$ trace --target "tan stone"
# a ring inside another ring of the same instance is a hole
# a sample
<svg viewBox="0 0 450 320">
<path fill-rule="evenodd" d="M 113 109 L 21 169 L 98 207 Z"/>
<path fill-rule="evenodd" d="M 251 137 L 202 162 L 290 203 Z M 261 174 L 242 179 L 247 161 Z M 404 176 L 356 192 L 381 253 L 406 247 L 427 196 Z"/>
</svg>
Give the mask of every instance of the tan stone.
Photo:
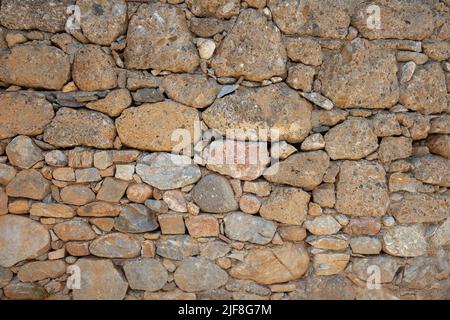
<svg viewBox="0 0 450 320">
<path fill-rule="evenodd" d="M 440 155 L 448 159 L 450 159 L 450 135 L 430 135 L 427 139 L 427 145 L 430 151 L 431 152 L 435 154 Z"/>
<path fill-rule="evenodd" d="M 128 186 L 128 182 L 121 180 L 109 177 L 104 179 L 102 186 L 98 192 L 96 199 L 98 201 L 114 202 L 118 202 L 124 195 Z"/>
<path fill-rule="evenodd" d="M 7 195 L 11 197 L 19 197 L 37 200 L 42 200 L 47 196 L 50 191 L 50 185 L 49 181 L 44 178 L 38 171 L 31 169 L 27 170 L 23 170 L 18 173 L 11 182 L 7 185 L 6 190 Z"/>
<path fill-rule="evenodd" d="M 310 38 L 302 38 L 286 37 L 284 40 L 286 47 L 288 56 L 292 61 L 296 62 L 300 62 L 307 65 L 316 66 L 321 66 L 323 57 L 322 50 L 319 42 L 314 40 Z"/>
<path fill-rule="evenodd" d="M 72 218 L 75 214 L 74 209 L 69 206 L 61 204 L 34 203 L 31 207 L 30 212 L 31 215 L 39 217 L 65 218 Z"/>
<path fill-rule="evenodd" d="M 137 257 L 140 253 L 141 248 L 140 243 L 134 236 L 126 234 L 120 233 L 109 233 L 111 234 L 104 235 L 96 239 L 90 244 L 89 249 L 92 254 L 99 257 L 112 258 L 132 258 Z"/>
<path fill-rule="evenodd" d="M 380 221 L 376 218 L 364 217 L 359 218 L 352 218 L 348 224 L 344 227 L 343 231 L 347 234 L 352 236 L 371 235 L 375 235 L 379 233 L 381 229 L 381 225 Z"/>
<path fill-rule="evenodd" d="M 327 276 L 340 273 L 344 270 L 348 263 L 350 258 L 349 254 L 336 253 L 328 254 L 324 254 L 320 253 L 315 255 L 313 259 L 313 264 L 316 275 L 323 275 Z"/>
<path fill-rule="evenodd" d="M 55 260 L 53 261 L 40 261 L 28 263 L 20 267 L 19 271 L 17 275 L 19 280 L 23 282 L 33 282 L 42 280 L 47 279 L 54 279 L 59 277 L 66 273 L 66 263 L 62 260 Z"/>
<path fill-rule="evenodd" d="M 372 121 L 374 128 L 374 133 L 379 137 L 383 137 L 396 135 L 400 135 L 402 132 L 401 127 L 399 123 L 396 118 L 395 114 L 386 112 L 380 112 L 373 117 Z"/>
<path fill-rule="evenodd" d="M 53 179 L 60 180 L 58 181 L 74 182 L 75 180 L 75 173 L 74 169 L 69 167 L 64 167 L 66 168 L 57 168 L 53 171 L 52 176 L 53 174 Z"/>
<path fill-rule="evenodd" d="M 424 154 L 413 157 L 409 160 L 413 165 L 413 174 L 415 178 L 425 183 L 437 185 L 445 187 L 450 187 L 450 160 L 436 155 L 428 154 Z"/>
<path fill-rule="evenodd" d="M 271 190 L 271 185 L 266 181 L 253 181 L 255 182 L 245 181 L 243 187 L 243 191 L 245 192 L 252 193 L 260 197 L 268 196 L 270 194 Z"/>
<path fill-rule="evenodd" d="M 83 221 L 77 220 L 72 220 L 70 221 L 63 222 L 55 225 L 53 229 L 58 238 L 64 241 L 83 241 L 95 239 L 96 235 L 88 223 Z"/>
<path fill-rule="evenodd" d="M 130 94 L 127 89 L 118 89 L 112 91 L 103 99 L 88 103 L 86 106 L 87 108 L 108 114 L 111 117 L 116 117 L 120 115 L 122 111 L 129 107 L 132 103 L 132 99 Z"/>
<path fill-rule="evenodd" d="M 114 217 L 119 215 L 122 209 L 123 208 L 119 205 L 111 203 L 98 201 L 99 202 L 93 202 L 82 206 L 77 209 L 77 215 L 81 216 L 96 217 L 107 217 L 109 216 Z"/>
<path fill-rule="evenodd" d="M 162 234 L 184 234 L 185 232 L 185 228 L 183 216 L 181 214 L 169 213 L 167 214 L 163 214 L 158 216 L 158 221 L 160 225 Z"/>
<path fill-rule="evenodd" d="M 89 248 L 89 242 L 69 242 L 65 244 L 65 248 L 70 255 L 72 256 L 79 257 L 86 256 L 90 255 Z"/>
<path fill-rule="evenodd" d="M 337 251 L 346 249 L 349 245 L 348 241 L 338 235 L 334 236 L 322 236 L 318 237 L 314 236 L 311 236 L 306 239 L 306 242 L 314 247 L 314 248 L 328 250 L 337 250 Z"/>
<path fill-rule="evenodd" d="M 8 209 L 9 213 L 14 214 L 28 214 L 31 206 L 31 200 L 25 199 L 14 199 L 16 200 L 11 200 L 8 205 Z"/>
<path fill-rule="evenodd" d="M 315 235 L 327 235 L 336 234 L 342 227 L 334 217 L 329 215 L 321 215 L 307 220 L 304 225 L 306 229 L 310 232 Z"/>
<path fill-rule="evenodd" d="M 200 215 L 187 218 L 185 222 L 189 235 L 194 238 L 209 237 L 217 237 L 219 234 L 219 224 L 217 219 L 212 215 L 204 214 Z"/>
<path fill-rule="evenodd" d="M 403 226 L 395 226 L 386 230 L 386 231 L 383 235 L 383 251 L 389 254 L 394 256 L 407 257 L 413 257 L 420 256 L 426 253 L 427 247 L 427 242 L 424 234 L 424 230 L 422 225 L 417 225 Z"/>
<path fill-rule="evenodd" d="M 14 168 L 14 167 L 4 164 L 0 163 L 0 185 L 7 185 L 16 175 L 16 171 Z"/>
<path fill-rule="evenodd" d="M 92 150 L 87 149 L 79 147 L 73 149 L 68 152 L 68 163 L 69 167 L 76 168 L 87 168 L 92 167 L 93 159 L 93 154 Z"/>
<path fill-rule="evenodd" d="M 383 162 L 388 162 L 396 160 L 408 158 L 412 153 L 412 139 L 404 137 L 384 137 L 381 142 L 378 151 L 379 159 Z"/>
<path fill-rule="evenodd" d="M 333 208 L 335 204 L 336 199 L 335 194 L 335 189 L 334 184 L 326 183 L 328 184 L 322 184 L 313 190 L 313 198 L 314 202 L 324 208 Z"/>
<path fill-rule="evenodd" d="M 300 64 L 296 64 L 296 65 L 289 68 L 288 73 L 288 77 L 286 81 L 287 84 L 294 89 L 303 91 L 304 92 L 310 92 L 312 89 L 314 78 L 316 74 L 316 70 L 312 67 Z"/>
<path fill-rule="evenodd" d="M 136 183 L 129 186 L 128 186 L 126 194 L 128 199 L 133 202 L 140 203 L 144 203 L 147 199 L 151 198 L 153 192 L 153 188 L 150 186 L 146 184 L 142 183 Z"/>
<path fill-rule="evenodd" d="M 4 189 L 2 188 L 0 188 L 0 215 L 4 215 L 8 213 L 9 212 L 8 205 L 8 197 Z"/>
<path fill-rule="evenodd" d="M 210 17 L 225 18 L 229 18 L 235 15 L 239 14 L 240 1 L 236 0 L 229 0 L 225 1 L 219 0 L 187 0 L 186 2 L 188 6 L 194 15 L 202 17 Z"/>
<path fill-rule="evenodd" d="M 179 190 L 171 190 L 164 192 L 163 199 L 167 204 L 169 209 L 174 211 L 177 212 L 187 212 L 187 202 L 185 198 L 185 194 Z"/>
<path fill-rule="evenodd" d="M 290 241 L 298 242 L 303 241 L 306 237 L 307 236 L 306 229 L 302 227 L 298 226 L 280 226 L 277 231 L 283 240 Z"/>
<path fill-rule="evenodd" d="M 95 195 L 93 191 L 89 187 L 82 185 L 70 185 L 63 188 L 60 193 L 61 198 L 64 203 L 72 205 L 82 206 L 86 204 L 95 200 Z"/>
<path fill-rule="evenodd" d="M 261 202 L 256 196 L 249 194 L 244 194 L 239 200 L 239 207 L 242 212 L 249 214 L 254 214 L 258 213 L 261 206 Z"/>
</svg>

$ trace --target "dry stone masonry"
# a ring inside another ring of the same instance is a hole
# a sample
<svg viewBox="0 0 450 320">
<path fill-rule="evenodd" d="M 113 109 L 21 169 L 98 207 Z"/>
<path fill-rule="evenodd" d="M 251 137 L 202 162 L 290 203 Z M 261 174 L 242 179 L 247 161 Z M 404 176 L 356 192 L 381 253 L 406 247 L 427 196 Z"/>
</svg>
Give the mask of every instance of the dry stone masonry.
<svg viewBox="0 0 450 320">
<path fill-rule="evenodd" d="M 275 299 L 450 299 L 450 0 L 121 0 L 0 0 L 0 299 Z"/>
</svg>

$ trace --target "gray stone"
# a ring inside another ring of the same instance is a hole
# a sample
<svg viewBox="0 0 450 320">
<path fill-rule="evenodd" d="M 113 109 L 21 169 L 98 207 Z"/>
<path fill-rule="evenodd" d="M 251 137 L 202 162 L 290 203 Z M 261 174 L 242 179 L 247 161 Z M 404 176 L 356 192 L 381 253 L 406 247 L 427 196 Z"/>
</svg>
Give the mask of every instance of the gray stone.
<svg viewBox="0 0 450 320">
<path fill-rule="evenodd" d="M 389 254 L 394 256 L 405 257 L 416 257 L 425 254 L 427 251 L 427 243 L 424 232 L 423 226 L 417 225 L 404 226 L 398 225 L 400 226 L 395 226 L 386 230 L 385 234 L 383 236 L 383 251 Z"/>
<path fill-rule="evenodd" d="M 167 282 L 168 278 L 168 274 L 165 268 L 162 263 L 157 260 L 149 258 L 145 258 L 141 259 L 129 261 L 124 264 L 124 268 L 125 274 L 131 289 L 138 290 L 153 291 L 157 291 L 163 288 L 163 287 Z"/>
<path fill-rule="evenodd" d="M 150 211 L 148 208 L 143 205 L 139 204 L 130 204 L 123 207 L 120 214 L 116 220 L 114 225 L 115 229 L 121 232 L 130 233 L 141 233 L 148 232 L 156 230 L 159 226 L 155 213 Z"/>
<path fill-rule="evenodd" d="M 156 245 L 157 249 L 156 253 L 160 256 L 171 259 L 176 260 L 182 260 L 187 257 L 197 255 L 201 252 L 199 246 L 197 242 L 187 235 L 178 235 L 176 236 L 170 236 L 162 237 L 157 241 Z"/>
<path fill-rule="evenodd" d="M 192 197 L 194 201 L 200 208 L 203 212 L 214 213 L 223 213 L 233 211 L 238 209 L 238 204 L 234 197 L 233 190 L 229 182 L 225 177 L 216 174 L 212 174 L 204 177 L 196 184 L 192 191 Z"/>
<path fill-rule="evenodd" d="M 275 223 L 266 220 L 260 217 L 254 216 L 240 212 L 234 212 L 226 215 L 224 219 L 225 227 L 225 234 L 230 238 L 234 240 L 259 244 L 268 244 L 272 239 L 276 231 L 276 227 Z"/>
</svg>

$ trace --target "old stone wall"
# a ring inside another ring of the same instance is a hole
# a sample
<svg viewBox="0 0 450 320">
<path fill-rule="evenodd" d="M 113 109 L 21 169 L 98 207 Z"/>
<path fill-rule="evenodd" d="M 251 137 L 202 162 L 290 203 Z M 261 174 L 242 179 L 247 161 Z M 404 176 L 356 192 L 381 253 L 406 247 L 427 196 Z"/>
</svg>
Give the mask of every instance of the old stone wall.
<svg viewBox="0 0 450 320">
<path fill-rule="evenodd" d="M 450 299 L 450 245 L 450 0 L 149 0 L 0 0 L 0 299 Z"/>
</svg>

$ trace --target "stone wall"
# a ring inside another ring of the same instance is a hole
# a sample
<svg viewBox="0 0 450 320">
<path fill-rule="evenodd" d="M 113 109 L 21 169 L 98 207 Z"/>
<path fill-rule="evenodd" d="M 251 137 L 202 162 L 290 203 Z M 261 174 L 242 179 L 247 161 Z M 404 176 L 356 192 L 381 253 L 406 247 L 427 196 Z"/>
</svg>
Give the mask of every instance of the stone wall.
<svg viewBox="0 0 450 320">
<path fill-rule="evenodd" d="M 0 299 L 450 299 L 450 106 L 450 0 L 166 0 L 162 1 L 86 0 L 0 0 Z M 219 158 L 234 149 L 230 163 Z"/>
</svg>

